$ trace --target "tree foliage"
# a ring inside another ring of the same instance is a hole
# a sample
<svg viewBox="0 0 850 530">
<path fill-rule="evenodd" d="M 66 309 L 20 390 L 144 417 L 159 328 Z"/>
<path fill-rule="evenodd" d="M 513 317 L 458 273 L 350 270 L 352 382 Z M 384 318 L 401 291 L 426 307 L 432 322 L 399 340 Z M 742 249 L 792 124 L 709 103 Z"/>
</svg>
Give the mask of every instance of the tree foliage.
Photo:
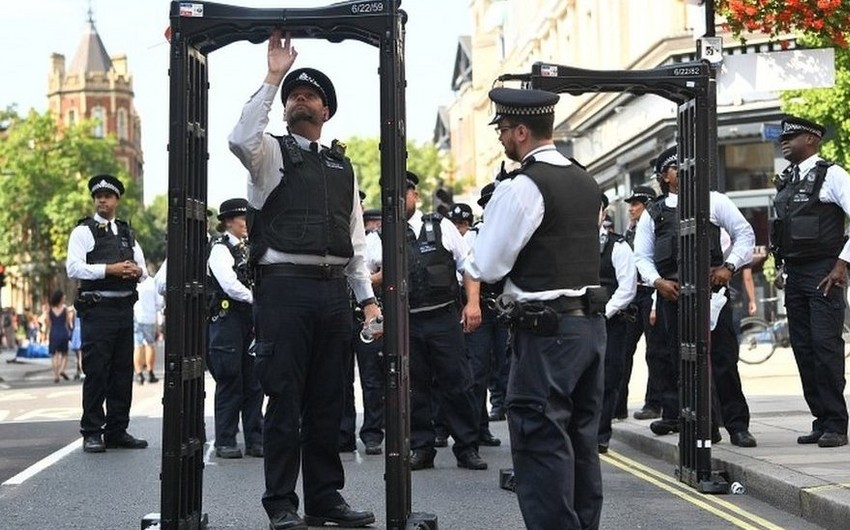
<svg viewBox="0 0 850 530">
<path fill-rule="evenodd" d="M 846 167 L 850 164 L 850 115 L 847 111 L 850 106 L 850 48 L 835 48 L 835 86 L 827 88 L 786 91 L 781 94 L 782 110 L 789 114 L 812 120 L 827 127 L 828 133 L 820 151 L 823 157 Z M 806 36 L 798 42 L 803 46 L 815 48 L 829 45 L 828 39 L 821 37 Z"/>
<path fill-rule="evenodd" d="M 346 141 L 346 154 L 351 160 L 357 176 L 360 188 L 367 196 L 364 202 L 364 208 L 376 208 L 380 206 L 381 200 L 379 138 L 372 138 L 352 137 Z M 418 187 L 423 209 L 428 210 L 432 203 L 432 194 L 437 187 L 444 185 L 454 188 L 457 183 L 441 181 L 447 166 L 446 156 L 438 151 L 434 145 L 429 143 L 418 144 L 414 142 L 407 142 L 407 168 L 420 178 L 420 183 Z"/>
<path fill-rule="evenodd" d="M 153 243 L 164 239 L 164 221 L 158 225 L 150 220 L 142 205 L 142 191 L 122 169 L 114 154 L 115 138 L 96 138 L 92 136 L 93 122 L 85 121 L 71 127 L 60 129 L 54 116 L 49 113 L 40 114 L 32 110 L 24 117 L 19 115 L 13 106 L 0 113 L 0 177 L 3 181 L 0 191 L 0 222 L 4 228 L 0 235 L 0 262 L 6 265 L 17 265 L 33 284 L 35 293 L 44 292 L 52 284 L 51 280 L 63 276 L 69 234 L 81 218 L 93 213 L 93 204 L 87 185 L 88 179 L 94 174 L 107 173 L 116 175 L 125 183 L 126 191 L 118 211 L 119 217 L 131 222 L 139 235 L 139 240 Z"/>
</svg>

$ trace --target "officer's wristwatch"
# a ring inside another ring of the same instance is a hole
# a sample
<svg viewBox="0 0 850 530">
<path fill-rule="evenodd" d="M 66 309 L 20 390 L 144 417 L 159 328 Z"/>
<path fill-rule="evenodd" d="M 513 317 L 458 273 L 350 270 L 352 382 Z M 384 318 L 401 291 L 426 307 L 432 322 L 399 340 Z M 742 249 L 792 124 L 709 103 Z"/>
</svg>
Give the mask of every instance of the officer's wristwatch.
<svg viewBox="0 0 850 530">
<path fill-rule="evenodd" d="M 722 266 L 728 270 L 733 274 L 736 272 L 736 266 L 729 262 L 725 262 Z"/>
</svg>

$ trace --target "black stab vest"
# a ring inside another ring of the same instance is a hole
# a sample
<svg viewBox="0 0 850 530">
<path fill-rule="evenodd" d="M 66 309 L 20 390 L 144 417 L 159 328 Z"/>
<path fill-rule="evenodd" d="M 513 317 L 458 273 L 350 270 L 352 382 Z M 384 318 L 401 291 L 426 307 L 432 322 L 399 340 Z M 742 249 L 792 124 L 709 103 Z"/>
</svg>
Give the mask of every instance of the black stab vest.
<svg viewBox="0 0 850 530">
<path fill-rule="evenodd" d="M 116 236 L 108 228 L 106 223 L 99 223 L 91 217 L 87 217 L 78 221 L 78 225 L 84 225 L 89 228 L 94 238 L 95 244 L 93 249 L 86 254 L 86 264 L 112 264 L 134 259 L 134 252 L 135 238 L 132 230 L 126 222 L 117 219 L 113 221 L 116 225 L 118 232 Z M 100 280 L 80 280 L 80 292 L 101 291 L 135 291 L 138 283 L 137 279 L 126 279 L 113 276 L 107 276 Z"/>
<path fill-rule="evenodd" d="M 564 167 L 533 160 L 523 167 L 521 173 L 527 176 L 539 189 L 544 201 L 544 215 L 540 225 L 520 253 L 508 277 L 522 290 L 528 292 L 569 289 L 578 289 L 591 285 L 599 285 L 599 231 L 598 224 L 600 188 L 590 175 L 574 165 Z"/>
<path fill-rule="evenodd" d="M 657 271 L 662 278 L 669 279 L 678 279 L 679 245 L 679 220 L 677 208 L 669 207 L 666 203 L 666 196 L 662 196 L 652 203 L 647 210 L 655 224 L 654 263 Z M 724 261 L 720 240 L 720 227 L 709 222 L 708 230 L 710 266 L 714 267 L 722 265 Z"/>
<path fill-rule="evenodd" d="M 249 206 L 247 217 L 251 247 L 251 262 L 256 263 L 269 248 L 292 254 L 327 255 L 350 258 L 354 255 L 350 234 L 350 222 L 353 205 L 354 173 L 350 161 L 344 156 L 337 157 L 328 150 L 316 153 L 295 148 L 294 152 L 284 146 L 285 137 L 279 137 L 284 164 L 281 182 L 271 193 L 260 210 Z"/>
<path fill-rule="evenodd" d="M 443 246 L 440 222 L 442 218 L 439 214 L 427 214 L 423 216 L 423 224 L 418 236 L 408 227 L 407 234 L 409 259 L 408 268 L 409 290 L 409 309 L 415 309 L 439 305 L 455 301 L 458 295 L 458 285 L 456 273 L 456 264 L 452 253 Z"/>
<path fill-rule="evenodd" d="M 774 204 L 777 216 L 772 225 L 771 241 L 774 248 L 778 248 L 779 254 L 786 261 L 799 263 L 838 256 L 845 244 L 844 227 L 845 215 L 843 209 L 837 204 L 820 202 L 819 195 L 828 169 L 832 163 L 821 160 L 796 183 L 790 182 L 790 173 L 788 169 L 779 180 Z"/>
<path fill-rule="evenodd" d="M 233 269 L 237 276 L 237 280 L 251 290 L 251 282 L 248 275 L 248 244 L 237 245 L 233 245 L 229 239 L 228 234 L 224 234 L 210 244 L 210 251 L 215 244 L 222 244 L 227 248 L 234 260 L 234 264 Z M 227 295 L 215 275 L 210 272 L 207 275 L 207 297 L 215 300 L 217 304 L 223 300 L 227 300 L 232 304 L 240 308 L 244 307 L 249 308 L 251 304 L 241 301 L 234 300 Z"/>
</svg>

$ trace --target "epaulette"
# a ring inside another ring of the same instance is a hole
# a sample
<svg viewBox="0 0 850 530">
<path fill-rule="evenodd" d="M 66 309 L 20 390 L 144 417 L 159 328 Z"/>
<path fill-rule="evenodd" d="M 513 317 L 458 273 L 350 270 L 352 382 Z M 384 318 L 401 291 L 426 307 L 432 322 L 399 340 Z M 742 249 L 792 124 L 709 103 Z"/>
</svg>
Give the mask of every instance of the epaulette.
<svg viewBox="0 0 850 530">
<path fill-rule="evenodd" d="M 77 222 L 76 224 L 77 226 L 85 224 L 88 221 L 92 219 L 92 217 L 90 216 L 85 216 L 87 217 L 80 218 Z"/>
</svg>

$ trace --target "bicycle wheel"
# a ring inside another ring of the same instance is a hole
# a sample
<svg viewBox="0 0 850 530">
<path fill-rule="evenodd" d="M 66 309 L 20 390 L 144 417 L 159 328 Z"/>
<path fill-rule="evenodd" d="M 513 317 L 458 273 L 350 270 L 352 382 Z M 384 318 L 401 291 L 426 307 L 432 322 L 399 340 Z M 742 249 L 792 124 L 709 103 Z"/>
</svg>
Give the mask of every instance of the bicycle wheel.
<svg viewBox="0 0 850 530">
<path fill-rule="evenodd" d="M 764 362 L 771 357 L 777 347 L 775 338 L 773 328 L 767 321 L 758 317 L 744 317 L 741 322 L 741 328 L 739 354 L 739 360 L 747 364 L 759 364 Z"/>
</svg>

